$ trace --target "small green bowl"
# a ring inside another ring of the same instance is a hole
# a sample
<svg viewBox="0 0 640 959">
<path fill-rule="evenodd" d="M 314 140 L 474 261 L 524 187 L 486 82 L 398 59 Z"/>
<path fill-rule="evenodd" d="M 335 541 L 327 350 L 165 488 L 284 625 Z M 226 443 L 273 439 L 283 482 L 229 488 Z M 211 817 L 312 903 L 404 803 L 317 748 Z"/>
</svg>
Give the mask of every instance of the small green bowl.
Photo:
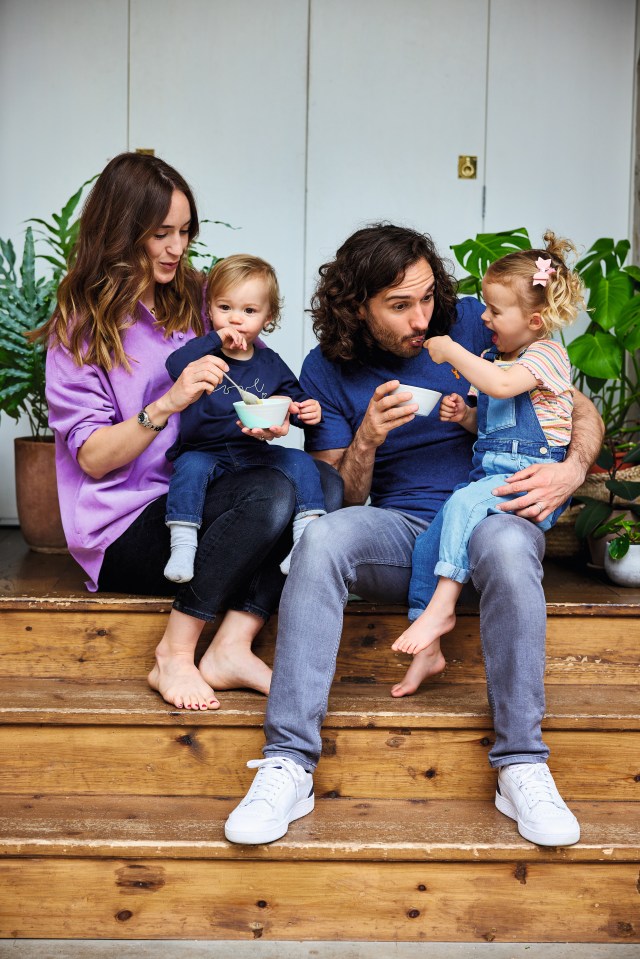
<svg viewBox="0 0 640 959">
<path fill-rule="evenodd" d="M 247 405 L 243 401 L 235 402 L 233 405 L 240 420 L 245 427 L 267 429 L 272 426 L 280 426 L 284 423 L 291 401 L 289 397 L 269 397 L 256 404 Z"/>
</svg>

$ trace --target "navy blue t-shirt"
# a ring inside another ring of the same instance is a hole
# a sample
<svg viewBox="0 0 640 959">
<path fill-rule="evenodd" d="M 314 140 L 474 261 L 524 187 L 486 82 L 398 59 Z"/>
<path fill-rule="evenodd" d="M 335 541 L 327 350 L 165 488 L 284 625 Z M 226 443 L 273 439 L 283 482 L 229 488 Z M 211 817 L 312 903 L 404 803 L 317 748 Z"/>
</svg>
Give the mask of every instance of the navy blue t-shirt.
<svg viewBox="0 0 640 959">
<path fill-rule="evenodd" d="M 428 417 L 416 416 L 413 421 L 391 431 L 376 453 L 371 490 L 371 504 L 377 507 L 399 509 L 430 521 L 456 485 L 467 480 L 470 472 L 474 436 L 458 424 L 445 423 L 439 420 L 439 403 Z M 318 345 L 305 359 L 300 377 L 301 388 L 320 402 L 323 411 L 322 422 L 317 426 L 305 428 L 305 449 L 310 452 L 345 448 L 349 446 L 363 418 L 374 391 L 382 383 L 395 379 L 402 383 L 436 390 L 444 394 L 457 393 L 467 399 L 469 382 L 449 364 L 434 364 L 425 348 L 417 357 L 404 359 L 380 349 L 366 368 L 355 363 L 339 364 L 325 359 Z M 465 297 L 457 302 L 457 319 L 449 332 L 452 338 L 477 356 L 491 344 L 491 335 L 480 319 L 485 307 L 474 297 Z"/>
</svg>

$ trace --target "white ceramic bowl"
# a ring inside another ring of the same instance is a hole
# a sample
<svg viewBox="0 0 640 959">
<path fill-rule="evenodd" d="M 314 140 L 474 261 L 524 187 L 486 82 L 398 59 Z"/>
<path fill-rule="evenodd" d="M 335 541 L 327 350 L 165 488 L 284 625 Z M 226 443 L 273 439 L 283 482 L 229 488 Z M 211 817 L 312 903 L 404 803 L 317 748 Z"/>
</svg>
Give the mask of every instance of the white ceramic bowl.
<svg viewBox="0 0 640 959">
<path fill-rule="evenodd" d="M 243 425 L 249 428 L 260 428 L 267 429 L 272 426 L 281 426 L 284 422 L 291 401 L 290 398 L 277 396 L 264 399 L 258 404 L 246 405 L 243 400 L 233 404 L 237 414 Z"/>
<path fill-rule="evenodd" d="M 410 392 L 413 398 L 397 405 L 404 406 L 415 403 L 419 404 L 416 415 L 428 416 L 429 414 L 442 397 L 442 393 L 430 389 L 401 384 L 396 390 L 394 390 L 392 395 L 405 392 Z"/>
</svg>

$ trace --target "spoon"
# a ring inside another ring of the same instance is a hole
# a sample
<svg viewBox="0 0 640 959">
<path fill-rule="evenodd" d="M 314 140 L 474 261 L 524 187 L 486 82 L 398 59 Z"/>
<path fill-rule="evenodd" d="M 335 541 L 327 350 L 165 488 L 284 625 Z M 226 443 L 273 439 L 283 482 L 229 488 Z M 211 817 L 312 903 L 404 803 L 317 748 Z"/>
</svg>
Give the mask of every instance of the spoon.
<svg viewBox="0 0 640 959">
<path fill-rule="evenodd" d="M 223 376 L 237 389 L 246 405 L 254 405 L 261 404 L 262 400 L 253 394 L 243 389 L 234 382 L 228 374 L 223 372 Z"/>
</svg>

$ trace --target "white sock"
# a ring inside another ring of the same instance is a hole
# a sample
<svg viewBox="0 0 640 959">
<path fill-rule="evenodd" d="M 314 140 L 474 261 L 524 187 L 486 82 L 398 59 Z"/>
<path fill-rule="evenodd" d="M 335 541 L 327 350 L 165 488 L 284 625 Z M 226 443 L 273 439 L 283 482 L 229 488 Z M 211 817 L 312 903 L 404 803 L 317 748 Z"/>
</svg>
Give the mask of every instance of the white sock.
<svg viewBox="0 0 640 959">
<path fill-rule="evenodd" d="M 290 569 L 292 555 L 295 548 L 309 523 L 314 520 L 325 514 L 325 511 L 301 516 L 296 516 L 293 521 L 293 546 L 291 551 L 283 560 L 280 565 L 280 569 L 283 574 L 287 575 Z"/>
<path fill-rule="evenodd" d="M 164 576 L 172 582 L 183 583 L 189 582 L 193 577 L 195 556 L 198 544 L 197 534 L 199 527 L 190 523 L 170 522 L 166 524 L 170 528 L 171 540 L 171 553 L 170 558 L 164 569 Z"/>
</svg>

